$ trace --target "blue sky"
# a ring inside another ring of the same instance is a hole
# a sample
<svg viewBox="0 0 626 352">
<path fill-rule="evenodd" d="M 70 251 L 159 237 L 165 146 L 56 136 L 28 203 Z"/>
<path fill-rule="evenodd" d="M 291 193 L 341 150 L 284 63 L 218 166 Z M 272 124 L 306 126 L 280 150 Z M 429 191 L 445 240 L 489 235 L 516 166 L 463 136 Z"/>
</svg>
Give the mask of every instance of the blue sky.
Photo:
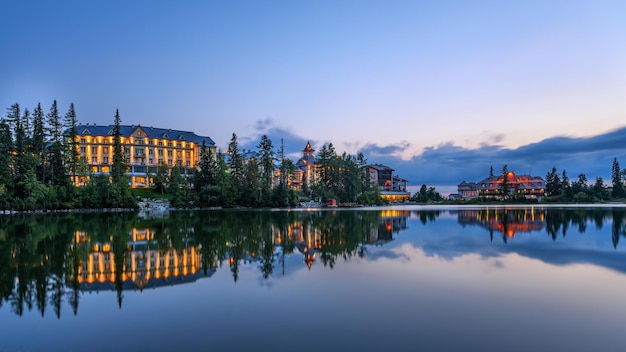
<svg viewBox="0 0 626 352">
<path fill-rule="evenodd" d="M 626 3 L 622 1 L 263 1 L 25 1 L 1 2 L 0 43 L 4 51 L 0 58 L 0 105 L 7 108 L 16 102 L 31 110 L 40 102 L 46 111 L 55 98 L 64 113 L 73 101 L 81 123 L 112 124 L 115 109 L 119 109 L 123 123 L 189 130 L 211 137 L 223 149 L 235 131 L 243 144 L 254 147 L 263 133 L 267 133 L 277 147 L 283 137 L 287 151 L 295 157 L 309 139 L 316 149 L 331 141 L 339 152 L 365 152 L 369 162 L 386 163 L 414 185 L 444 186 L 482 179 L 492 165 L 498 172 L 505 163 L 513 171 L 544 176 L 553 166 L 567 170 L 571 179 L 584 172 L 590 180 L 600 176 L 609 181 L 613 157 L 626 166 L 626 45 Z"/>
</svg>

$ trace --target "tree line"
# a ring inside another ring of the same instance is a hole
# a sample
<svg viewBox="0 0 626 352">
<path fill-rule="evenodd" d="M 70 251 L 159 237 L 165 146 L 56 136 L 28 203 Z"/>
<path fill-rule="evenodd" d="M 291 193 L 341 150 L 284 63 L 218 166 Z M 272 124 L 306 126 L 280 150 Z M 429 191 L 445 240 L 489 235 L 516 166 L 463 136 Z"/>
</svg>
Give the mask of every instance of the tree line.
<svg viewBox="0 0 626 352">
<path fill-rule="evenodd" d="M 86 187 L 77 188 L 74 183 L 79 174 L 85 174 L 89 172 L 85 157 L 79 155 L 77 144 L 77 117 L 73 102 L 65 115 L 61 118 L 56 100 L 45 114 L 39 102 L 32 112 L 27 108 L 22 110 L 18 103 L 13 104 L 7 111 L 6 118 L 0 119 L 0 209 L 18 210 L 123 207 L 134 207 L 136 203 L 122 178 L 124 171 L 123 160 L 114 159 L 112 175 L 113 182 L 109 182 L 108 177 L 100 176 L 93 177 Z M 114 147 L 121 151 L 119 112 L 116 112 Z"/>
<path fill-rule="evenodd" d="M 367 170 L 363 167 L 368 163 L 362 153 L 355 156 L 344 152 L 339 156 L 332 143 L 323 145 L 316 158 L 319 177 L 309 180 L 304 176 L 297 187 L 291 186 L 295 179 L 296 165 L 292 160 L 284 156 L 284 145 L 276 152 L 273 143 L 266 134 L 262 136 L 252 155 L 247 154 L 240 148 L 237 135 L 233 132 L 226 153 L 219 151 L 214 155 L 205 145 L 201 145 L 200 158 L 194 176 L 187 181 L 193 185 L 180 187 L 175 178 L 176 170 L 172 170 L 172 175 L 168 189 L 172 194 L 171 204 L 176 207 L 198 206 L 203 207 L 231 207 L 235 206 L 256 207 L 285 207 L 298 205 L 301 199 L 320 199 L 324 201 L 333 198 L 342 203 L 383 204 L 378 186 L 371 184 Z"/>
<path fill-rule="evenodd" d="M 566 170 L 562 170 L 560 176 L 555 166 L 546 176 L 546 193 L 548 201 L 557 202 L 588 202 L 614 200 L 623 200 L 626 195 L 623 182 L 626 176 L 626 169 L 622 170 L 617 159 L 614 158 L 611 169 L 611 187 L 607 187 L 602 177 L 597 177 L 591 184 L 584 173 L 580 173 L 577 178 L 571 181 L 568 176 Z"/>
<path fill-rule="evenodd" d="M 85 156 L 79 154 L 77 142 L 77 117 L 73 102 L 62 118 L 55 100 L 46 114 L 39 103 L 32 113 L 16 103 L 7 109 L 6 118 L 0 119 L 0 209 L 18 210 L 90 208 L 136 208 L 137 200 L 129 186 L 125 173 L 128 167 L 121 141 L 121 118 L 117 109 L 114 117 L 113 142 L 113 159 L 110 174 L 92 174 Z M 296 169 L 294 162 L 284 156 L 283 145 L 277 155 L 274 145 L 267 135 L 263 135 L 253 156 L 246 155 L 239 147 L 237 135 L 233 133 L 226 154 L 219 151 L 215 154 L 204 144 L 200 147 L 199 160 L 192 174 L 183 176 L 180 163 L 171 168 L 161 163 L 152 176 L 154 190 L 170 198 L 171 205 L 178 208 L 203 207 L 284 207 L 297 205 L 301 198 L 329 199 L 334 198 L 343 203 L 383 204 L 378 186 L 372 184 L 364 167 L 367 162 L 363 155 L 338 154 L 332 143 L 323 146 L 317 156 L 320 177 L 313 180 L 303 179 L 298 190 L 291 186 Z M 76 186 L 78 179 L 87 179 L 86 184 L 80 188 Z"/>
</svg>

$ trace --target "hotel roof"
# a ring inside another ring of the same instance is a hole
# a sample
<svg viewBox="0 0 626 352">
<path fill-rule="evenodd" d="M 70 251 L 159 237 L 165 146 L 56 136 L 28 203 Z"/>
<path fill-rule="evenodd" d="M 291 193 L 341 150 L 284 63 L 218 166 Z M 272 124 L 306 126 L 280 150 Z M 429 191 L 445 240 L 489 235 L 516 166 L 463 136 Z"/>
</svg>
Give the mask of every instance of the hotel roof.
<svg viewBox="0 0 626 352">
<path fill-rule="evenodd" d="M 199 136 L 192 132 L 169 129 L 150 127 L 146 127 L 139 125 L 120 125 L 121 135 L 123 137 L 130 137 L 138 128 L 145 132 L 147 138 L 174 140 L 193 142 L 201 145 L 204 140 L 207 146 L 214 146 L 215 142 L 209 137 L 203 136 Z M 78 136 L 113 136 L 114 125 L 81 124 L 76 127 Z M 66 136 L 70 133 L 68 128 L 64 133 Z"/>
</svg>

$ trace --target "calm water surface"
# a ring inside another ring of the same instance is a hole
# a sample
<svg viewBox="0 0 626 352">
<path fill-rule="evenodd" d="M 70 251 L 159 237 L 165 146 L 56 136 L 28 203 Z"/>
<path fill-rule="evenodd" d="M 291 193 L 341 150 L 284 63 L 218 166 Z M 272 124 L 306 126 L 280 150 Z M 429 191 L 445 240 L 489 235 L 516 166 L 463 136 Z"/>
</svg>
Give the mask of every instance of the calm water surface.
<svg viewBox="0 0 626 352">
<path fill-rule="evenodd" d="M 544 207 L 426 208 L 418 206 L 351 210 L 297 211 L 278 210 L 173 212 L 154 219 L 127 213 L 0 216 L 0 351 L 162 351 L 169 350 L 350 351 L 401 350 L 623 351 L 626 347 L 623 331 L 626 319 L 626 207 L 571 208 Z"/>
</svg>

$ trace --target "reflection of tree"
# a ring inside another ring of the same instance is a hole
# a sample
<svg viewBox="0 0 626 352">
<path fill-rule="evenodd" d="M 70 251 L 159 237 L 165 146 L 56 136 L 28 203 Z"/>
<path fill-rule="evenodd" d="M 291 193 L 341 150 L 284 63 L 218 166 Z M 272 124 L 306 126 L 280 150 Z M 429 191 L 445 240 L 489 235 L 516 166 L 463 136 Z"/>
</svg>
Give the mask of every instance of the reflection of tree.
<svg viewBox="0 0 626 352">
<path fill-rule="evenodd" d="M 274 253 L 274 248 L 273 237 L 272 233 L 271 228 L 263 227 L 261 230 L 262 235 L 262 240 L 260 248 L 260 252 L 261 256 L 260 258 L 261 264 L 261 271 L 263 275 L 263 278 L 267 279 L 271 275 L 273 271 Z"/>
<path fill-rule="evenodd" d="M 625 213 L 623 209 L 613 208 L 612 215 L 613 213 L 612 237 L 612 242 L 615 249 L 616 249 L 619 242 L 621 236 L 626 236 L 626 224 L 624 223 L 624 219 Z"/>
<path fill-rule="evenodd" d="M 430 210 L 422 210 L 416 212 L 418 217 L 419 217 L 421 223 L 425 225 L 429 222 L 432 222 L 436 220 L 436 218 L 440 216 L 441 212 L 442 211 Z"/>
<path fill-rule="evenodd" d="M 32 216 L 14 216 L 10 222 L 0 218 L 0 235 L 5 234 L 0 241 L 0 308 L 8 301 L 14 314 L 23 315 L 25 311 L 35 309 L 43 315 L 50 306 L 59 318 L 63 302 L 67 302 L 76 316 L 82 293 L 86 291 L 112 290 L 116 292 L 117 304 L 121 310 L 125 290 L 170 283 L 167 278 L 176 277 L 182 281 L 187 274 L 194 280 L 196 271 L 210 274 L 227 263 L 236 283 L 242 265 L 253 263 L 259 267 L 261 276 L 266 279 L 275 274 L 277 264 L 285 274 L 286 258 L 292 255 L 303 256 L 307 266 L 315 260 L 332 269 L 341 257 L 346 260 L 367 255 L 367 247 L 381 245 L 393 239 L 392 235 L 406 228 L 406 218 L 410 215 L 408 211 L 356 211 L 286 212 L 225 210 L 197 212 L 173 212 L 167 217 L 155 219 L 141 219 L 130 213 L 111 213 Z M 436 212 L 424 213 L 427 219 L 436 219 Z M 198 260 L 191 269 L 190 259 Z"/>
<path fill-rule="evenodd" d="M 486 228 L 489 232 L 491 241 L 493 238 L 493 232 L 498 231 L 502 233 L 504 242 L 508 241 L 507 237 L 514 237 L 515 232 L 528 232 L 539 231 L 545 228 L 546 233 L 555 241 L 560 236 L 565 237 L 571 228 L 575 228 L 581 235 L 585 232 L 589 224 L 593 223 L 597 229 L 601 230 L 605 221 L 613 218 L 613 242 L 616 247 L 620 236 L 626 236 L 626 233 L 620 219 L 624 217 L 626 210 L 622 208 L 580 208 L 572 209 L 531 207 L 533 208 L 521 208 L 509 209 L 503 208 L 462 210 L 458 212 L 458 220 L 461 225 L 478 225 Z"/>
<path fill-rule="evenodd" d="M 116 292 L 116 296 L 119 309 L 122 309 L 123 297 L 123 273 L 126 266 L 125 260 L 127 251 L 127 237 L 128 230 L 124 231 L 125 229 L 124 225 L 117 221 L 113 218 L 109 226 L 112 236 L 112 249 L 114 265 L 114 285 Z"/>
</svg>

